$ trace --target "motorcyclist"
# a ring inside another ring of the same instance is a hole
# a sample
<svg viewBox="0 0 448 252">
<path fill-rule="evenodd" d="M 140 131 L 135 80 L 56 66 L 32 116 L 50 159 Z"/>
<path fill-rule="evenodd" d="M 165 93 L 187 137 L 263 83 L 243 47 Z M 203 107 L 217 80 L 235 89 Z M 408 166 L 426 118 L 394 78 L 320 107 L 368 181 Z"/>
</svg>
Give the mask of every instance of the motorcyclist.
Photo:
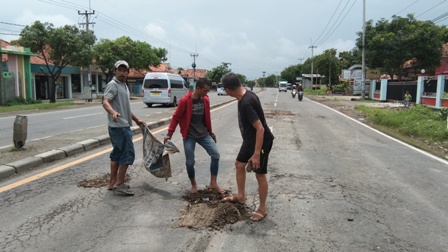
<svg viewBox="0 0 448 252">
<path fill-rule="evenodd" d="M 303 89 L 302 84 L 299 84 L 298 88 L 297 89 L 298 92 L 301 91 L 303 92 Z"/>
<path fill-rule="evenodd" d="M 292 97 L 295 98 L 296 92 L 297 94 L 296 89 L 296 85 L 294 85 L 296 84 L 292 85 L 291 90 Z"/>
</svg>

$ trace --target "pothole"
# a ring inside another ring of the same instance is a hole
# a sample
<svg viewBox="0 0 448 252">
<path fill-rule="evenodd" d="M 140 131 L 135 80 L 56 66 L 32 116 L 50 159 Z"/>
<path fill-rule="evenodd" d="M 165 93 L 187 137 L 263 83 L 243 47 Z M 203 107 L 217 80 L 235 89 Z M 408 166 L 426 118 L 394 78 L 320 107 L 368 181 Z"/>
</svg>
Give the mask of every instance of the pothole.
<svg viewBox="0 0 448 252">
<path fill-rule="evenodd" d="M 228 192 L 224 195 L 219 194 L 215 189 L 207 189 L 203 190 L 200 190 L 196 193 L 187 195 L 183 197 L 189 204 L 180 214 L 180 226 L 192 229 L 208 228 L 212 230 L 219 230 L 229 224 L 233 224 L 239 221 L 246 220 L 250 217 L 251 211 L 252 210 L 245 205 L 236 203 L 223 202 L 221 198 L 228 196 Z"/>
</svg>

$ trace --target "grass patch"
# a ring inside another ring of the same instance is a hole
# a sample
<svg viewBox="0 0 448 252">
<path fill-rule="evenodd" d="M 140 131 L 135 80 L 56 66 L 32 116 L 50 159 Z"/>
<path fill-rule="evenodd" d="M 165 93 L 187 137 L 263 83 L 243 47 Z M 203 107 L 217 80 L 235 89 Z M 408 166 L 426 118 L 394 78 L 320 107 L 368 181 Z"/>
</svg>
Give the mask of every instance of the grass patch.
<svg viewBox="0 0 448 252">
<path fill-rule="evenodd" d="M 327 89 L 325 88 L 320 89 L 316 89 L 306 88 L 308 89 L 304 89 L 304 94 L 307 95 L 326 95 Z"/>
<path fill-rule="evenodd" d="M 4 106 L 0 106 L 0 113 L 7 112 L 21 111 L 32 110 L 39 110 L 54 109 L 60 107 L 74 105 L 74 101 L 59 101 L 55 103 L 42 102 L 42 101 L 35 103 L 22 103 L 15 101 L 11 102 L 9 102 Z"/>
<path fill-rule="evenodd" d="M 365 115 L 368 124 L 377 129 L 400 140 L 422 149 L 433 153 L 439 156 L 443 157 L 445 156 L 440 149 L 434 149 L 434 145 L 443 148 L 448 148 L 448 141 L 447 118 L 444 111 L 436 111 L 421 105 L 412 106 L 408 109 L 374 108 L 362 105 L 359 105 L 354 108 L 360 111 Z"/>
</svg>

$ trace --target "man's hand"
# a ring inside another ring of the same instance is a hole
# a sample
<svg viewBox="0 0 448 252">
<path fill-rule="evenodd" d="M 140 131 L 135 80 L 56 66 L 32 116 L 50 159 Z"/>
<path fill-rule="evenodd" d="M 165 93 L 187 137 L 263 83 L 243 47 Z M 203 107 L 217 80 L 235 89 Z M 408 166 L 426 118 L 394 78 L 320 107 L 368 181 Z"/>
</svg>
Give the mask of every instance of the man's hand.
<svg viewBox="0 0 448 252">
<path fill-rule="evenodd" d="M 146 125 L 147 124 L 143 121 L 139 120 L 135 122 L 137 123 L 136 124 L 143 130 Z"/>
<path fill-rule="evenodd" d="M 164 143 L 165 143 L 169 140 L 171 140 L 171 136 L 170 135 L 166 135 L 164 138 Z"/>
<path fill-rule="evenodd" d="M 117 122 L 119 116 L 120 117 L 121 116 L 120 113 L 119 113 L 115 111 L 112 113 L 112 120 L 115 122 Z"/>
<path fill-rule="evenodd" d="M 254 170 L 258 170 L 260 167 L 260 154 L 254 154 L 249 160 L 251 163 L 252 161 L 252 169 Z"/>
<path fill-rule="evenodd" d="M 210 135 L 216 144 L 217 142 L 215 134 L 211 133 L 213 134 L 210 134 Z"/>
</svg>

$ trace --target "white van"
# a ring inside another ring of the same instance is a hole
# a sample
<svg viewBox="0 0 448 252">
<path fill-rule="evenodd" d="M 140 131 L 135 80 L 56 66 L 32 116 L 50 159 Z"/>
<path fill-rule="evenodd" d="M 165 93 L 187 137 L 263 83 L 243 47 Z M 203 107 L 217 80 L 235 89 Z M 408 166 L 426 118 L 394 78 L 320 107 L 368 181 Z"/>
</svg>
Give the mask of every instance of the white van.
<svg viewBox="0 0 448 252">
<path fill-rule="evenodd" d="M 143 101 L 148 107 L 152 107 L 153 104 L 162 104 L 172 106 L 174 107 L 177 106 L 179 100 L 187 93 L 188 89 L 187 85 L 185 81 L 180 75 L 168 73 L 147 73 L 145 76 L 142 87 L 143 93 Z"/>
<path fill-rule="evenodd" d="M 218 83 L 217 86 L 217 95 L 227 95 L 226 89 L 225 91 L 223 84 L 222 83 Z"/>
<path fill-rule="evenodd" d="M 279 85 L 279 92 L 283 92 L 281 91 L 287 92 L 287 83 L 285 82 L 280 82 Z"/>
</svg>

